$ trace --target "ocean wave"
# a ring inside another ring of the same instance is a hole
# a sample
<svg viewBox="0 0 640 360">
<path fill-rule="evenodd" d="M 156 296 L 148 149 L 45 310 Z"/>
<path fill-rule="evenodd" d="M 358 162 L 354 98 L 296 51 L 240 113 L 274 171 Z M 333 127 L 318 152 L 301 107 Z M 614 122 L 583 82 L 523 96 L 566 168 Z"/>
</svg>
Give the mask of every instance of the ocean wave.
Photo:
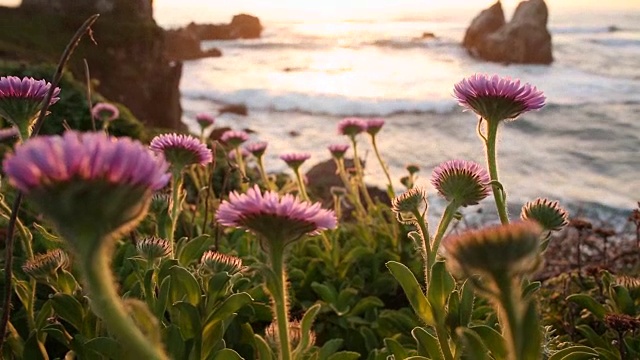
<svg viewBox="0 0 640 360">
<path fill-rule="evenodd" d="M 198 100 L 207 100 L 221 104 L 244 104 L 252 110 L 277 112 L 291 112 L 315 115 L 332 116 L 388 116 L 400 114 L 409 114 L 430 113 L 447 114 L 459 108 L 454 99 L 429 100 L 425 101 L 405 99 L 367 99 L 347 98 L 340 96 L 305 94 L 301 93 L 294 93 L 274 94 L 268 91 L 257 89 L 246 89 L 227 93 L 212 91 L 196 91 L 182 90 L 182 97 Z"/>
<path fill-rule="evenodd" d="M 551 26 L 550 29 L 551 34 L 589 34 L 596 34 L 611 33 L 628 30 L 614 25 L 610 25 L 608 26 Z"/>
<path fill-rule="evenodd" d="M 352 116 L 389 116 L 403 114 L 420 114 L 424 113 L 447 114 L 461 110 L 454 97 L 425 100 L 395 98 L 351 98 L 335 95 L 311 94 L 295 92 L 277 93 L 261 89 L 249 89 L 227 92 L 204 90 L 193 90 L 183 89 L 182 96 L 188 99 L 209 101 L 219 104 L 243 104 L 253 111 L 286 112 L 314 115 L 343 117 Z M 550 101 L 546 106 L 552 109 L 569 106 L 577 107 L 594 102 L 590 99 L 585 100 L 562 98 L 557 101 Z M 639 98 L 638 101 L 622 101 L 623 104 L 631 104 L 640 102 Z M 609 103 L 607 99 L 602 103 Z"/>
</svg>

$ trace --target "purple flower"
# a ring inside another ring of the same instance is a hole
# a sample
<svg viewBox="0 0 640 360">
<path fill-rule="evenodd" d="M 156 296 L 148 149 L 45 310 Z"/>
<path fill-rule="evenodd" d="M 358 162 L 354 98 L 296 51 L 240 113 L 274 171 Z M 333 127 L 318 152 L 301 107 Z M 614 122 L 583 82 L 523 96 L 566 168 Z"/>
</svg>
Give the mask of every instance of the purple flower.
<svg viewBox="0 0 640 360">
<path fill-rule="evenodd" d="M 108 103 L 101 102 L 96 104 L 95 104 L 91 111 L 92 116 L 96 119 L 99 119 L 108 122 L 112 121 L 118 118 L 120 114 L 118 108 L 112 104 Z"/>
<path fill-rule="evenodd" d="M 236 148 L 249 139 L 249 135 L 243 131 L 236 131 L 228 130 L 221 136 L 220 140 L 228 145 L 232 148 Z"/>
<path fill-rule="evenodd" d="M 521 85 L 519 80 L 513 81 L 509 77 L 501 78 L 496 75 L 491 77 L 481 74 L 476 74 L 461 81 L 454 86 L 454 96 L 458 101 L 460 105 L 470 109 L 477 113 L 481 117 L 489 121 L 499 121 L 507 119 L 513 119 L 525 112 L 542 108 L 545 104 L 546 99 L 542 92 L 532 85 L 528 84 Z"/>
<path fill-rule="evenodd" d="M 259 158 L 263 156 L 265 152 L 268 145 L 268 143 L 266 142 L 255 142 L 257 143 L 252 143 L 245 146 L 245 149 L 251 153 L 254 157 Z"/>
<path fill-rule="evenodd" d="M 0 77 L 0 115 L 17 126 L 23 141 L 29 136 L 32 123 L 42 108 L 44 100 L 52 85 L 44 80 L 36 80 L 30 77 L 25 77 L 21 79 L 15 76 L 8 76 L 6 77 Z M 50 104 L 56 103 L 59 99 L 60 88 L 55 88 Z"/>
<path fill-rule="evenodd" d="M 336 159 L 341 159 L 345 156 L 344 155 L 349 148 L 349 144 L 333 144 L 328 147 L 328 148 L 331 153 L 332 157 Z"/>
<path fill-rule="evenodd" d="M 340 121 L 338 125 L 338 133 L 342 135 L 346 135 L 352 137 L 353 137 L 367 130 L 367 124 L 365 120 L 358 118 L 350 117 L 352 118 L 346 118 Z"/>
<path fill-rule="evenodd" d="M 294 170 L 296 170 L 307 160 L 311 157 L 311 155 L 307 153 L 287 153 L 289 154 L 284 154 L 280 156 L 280 159 L 286 162 L 288 166 Z"/>
<path fill-rule="evenodd" d="M 280 242 L 283 246 L 299 238 L 305 234 L 316 234 L 323 230 L 335 228 L 337 221 L 334 213 L 330 210 L 322 209 L 320 203 L 312 203 L 301 201 L 289 193 L 281 197 L 276 192 L 268 191 L 262 194 L 256 185 L 245 194 L 231 193 L 228 200 L 223 201 L 216 214 L 216 219 L 221 225 L 246 229 L 263 237 L 267 241 L 262 245 L 268 247 L 268 243 Z"/>
<path fill-rule="evenodd" d="M 133 229 L 146 213 L 151 200 L 152 192 L 165 186 L 169 182 L 168 164 L 162 156 L 156 156 L 140 143 L 128 138 L 112 138 L 103 133 L 82 133 L 68 131 L 62 136 L 41 136 L 30 139 L 16 148 L 15 153 L 7 156 L 3 162 L 3 168 L 11 184 L 25 193 L 38 209 L 49 218 L 64 237 L 82 254 L 93 251 L 98 245 L 95 241 Z"/>
<path fill-rule="evenodd" d="M 434 170 L 431 182 L 438 192 L 449 201 L 455 202 L 460 206 L 474 205 L 485 198 L 490 194 L 490 177 L 486 170 L 478 164 L 474 162 L 462 160 L 450 160 L 441 164 Z"/>
<path fill-rule="evenodd" d="M 164 154 L 165 158 L 177 169 L 181 169 L 188 165 L 195 164 L 205 165 L 212 162 L 212 153 L 201 141 L 189 135 L 172 133 L 159 135 L 152 139 L 149 148 L 155 152 Z"/>
<path fill-rule="evenodd" d="M 380 118 L 375 118 L 371 119 L 366 120 L 366 132 L 373 136 L 377 134 L 385 124 L 385 120 L 384 120 Z"/>
<path fill-rule="evenodd" d="M 209 114 L 205 113 L 200 113 L 196 115 L 196 120 L 201 127 L 203 129 L 212 125 L 215 123 L 215 117 Z"/>
<path fill-rule="evenodd" d="M 101 133 L 80 133 L 68 130 L 63 136 L 42 136 L 32 139 L 17 147 L 14 154 L 9 154 L 3 162 L 3 167 L 11 184 L 27 194 L 35 189 L 54 188 L 65 183 L 74 181 L 103 182 L 110 184 L 145 188 L 154 191 L 165 186 L 169 178 L 166 172 L 168 166 L 164 160 L 153 155 L 138 142 L 127 138 L 113 138 Z"/>
</svg>

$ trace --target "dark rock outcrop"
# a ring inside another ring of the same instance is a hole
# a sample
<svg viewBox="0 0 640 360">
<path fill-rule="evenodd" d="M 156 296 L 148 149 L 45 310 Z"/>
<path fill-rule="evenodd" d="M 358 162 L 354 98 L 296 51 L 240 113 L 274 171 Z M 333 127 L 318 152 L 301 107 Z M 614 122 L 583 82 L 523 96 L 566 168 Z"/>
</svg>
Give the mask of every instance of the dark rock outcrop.
<svg viewBox="0 0 640 360">
<path fill-rule="evenodd" d="M 244 14 L 240 14 L 234 16 L 229 24 L 201 24 L 191 23 L 185 28 L 201 40 L 222 40 L 245 39 L 259 38 L 263 29 L 259 19 L 255 16 Z"/>
<path fill-rule="evenodd" d="M 92 33 L 97 45 L 85 40 L 81 44 L 72 58 L 69 68 L 78 78 L 84 78 L 84 69 L 83 58 L 87 59 L 92 79 L 96 85 L 96 89 L 107 98 L 121 103 L 128 107 L 136 117 L 149 126 L 176 129 L 182 128 L 179 85 L 181 74 L 182 64 L 166 58 L 164 30 L 155 23 L 152 16 L 152 0 L 23 0 L 22 6 L 15 12 L 15 16 L 23 17 L 23 21 L 34 25 L 26 27 L 32 32 L 43 32 L 36 34 L 27 34 L 32 39 L 46 38 L 49 43 L 36 44 L 32 43 L 28 51 L 33 54 L 33 59 L 42 58 L 44 53 L 52 48 L 51 44 L 63 43 L 67 41 L 88 15 L 98 12 L 102 15 L 92 27 Z M 49 61 L 56 62 L 64 47 L 61 47 L 57 53 L 46 54 Z M 56 24 L 54 29 L 38 23 Z"/>
<path fill-rule="evenodd" d="M 505 23 L 503 10 L 500 2 L 481 12 L 472 22 L 467 30 L 463 41 L 463 45 L 471 55 L 490 61 L 509 63 L 525 63 L 548 64 L 553 62 L 551 36 L 547 28 L 548 14 L 548 9 L 544 0 L 525 0 L 518 5 L 510 22 Z"/>
<path fill-rule="evenodd" d="M 203 51 L 201 47 L 201 40 L 192 32 L 184 28 L 183 29 L 171 30 L 167 30 L 165 33 L 165 54 L 168 59 L 173 60 L 191 60 L 209 57 L 218 57 L 222 56 L 222 52 L 218 49 L 214 48 Z"/>
</svg>

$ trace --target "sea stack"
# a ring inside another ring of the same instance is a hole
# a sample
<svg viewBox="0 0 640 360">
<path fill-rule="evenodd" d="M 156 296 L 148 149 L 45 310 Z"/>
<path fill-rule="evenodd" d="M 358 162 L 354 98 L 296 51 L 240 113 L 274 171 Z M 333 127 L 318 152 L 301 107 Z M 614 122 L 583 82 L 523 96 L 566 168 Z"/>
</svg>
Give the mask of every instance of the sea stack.
<svg viewBox="0 0 640 360">
<path fill-rule="evenodd" d="M 465 34 L 463 45 L 471 55 L 489 61 L 507 63 L 538 64 L 549 64 L 553 61 L 551 36 L 547 28 L 548 16 L 548 9 L 544 0 L 527 0 L 521 2 L 517 7 L 511 20 L 507 24 L 500 1 L 483 11 L 473 19 Z"/>
</svg>

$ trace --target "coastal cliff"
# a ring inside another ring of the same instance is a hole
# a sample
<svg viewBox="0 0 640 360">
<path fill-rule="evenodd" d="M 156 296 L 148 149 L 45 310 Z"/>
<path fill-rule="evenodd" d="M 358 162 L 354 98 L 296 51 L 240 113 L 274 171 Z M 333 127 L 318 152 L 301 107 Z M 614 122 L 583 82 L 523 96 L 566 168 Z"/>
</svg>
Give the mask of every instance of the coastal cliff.
<svg viewBox="0 0 640 360">
<path fill-rule="evenodd" d="M 83 1 L 61 0 L 24 0 L 19 8 L 0 8 L 0 58 L 30 63 L 55 63 L 74 32 L 90 14 L 99 13 L 101 16 L 92 28 L 92 37 L 94 41 L 83 39 L 71 60 L 68 68 L 79 80 L 84 78 L 84 58 L 88 64 L 95 89 L 108 99 L 121 103 L 128 107 L 136 117 L 148 126 L 176 129 L 182 127 L 179 86 L 182 63 L 169 60 L 165 55 L 165 40 L 164 31 L 152 18 L 152 0 L 91 0 Z"/>
</svg>

